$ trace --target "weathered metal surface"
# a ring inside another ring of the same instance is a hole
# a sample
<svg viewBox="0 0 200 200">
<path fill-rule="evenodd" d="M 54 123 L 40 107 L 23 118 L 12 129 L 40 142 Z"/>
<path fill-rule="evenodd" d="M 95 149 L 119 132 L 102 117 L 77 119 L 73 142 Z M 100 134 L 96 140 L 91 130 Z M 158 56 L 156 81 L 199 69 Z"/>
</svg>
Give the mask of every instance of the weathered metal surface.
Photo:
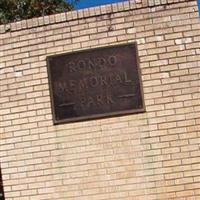
<svg viewBox="0 0 200 200">
<path fill-rule="evenodd" d="M 0 169 L 0 200 L 4 200 L 4 196 L 3 185 L 2 179 L 1 168 Z"/>
<path fill-rule="evenodd" d="M 54 124 L 66 122 L 77 121 L 104 117 L 125 114 L 143 112 L 144 108 L 139 69 L 138 63 L 137 46 L 135 43 L 131 44 L 101 48 L 78 52 L 53 56 L 47 58 L 48 62 L 48 69 L 53 111 Z"/>
</svg>

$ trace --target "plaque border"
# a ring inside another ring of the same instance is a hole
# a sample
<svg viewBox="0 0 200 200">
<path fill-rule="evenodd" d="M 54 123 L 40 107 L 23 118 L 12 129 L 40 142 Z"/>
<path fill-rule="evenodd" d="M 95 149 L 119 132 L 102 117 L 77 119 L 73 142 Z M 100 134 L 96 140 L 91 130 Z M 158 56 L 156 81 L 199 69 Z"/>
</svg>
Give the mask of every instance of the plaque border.
<svg viewBox="0 0 200 200">
<path fill-rule="evenodd" d="M 59 54 L 51 55 L 46 57 L 47 66 L 48 82 L 50 94 L 51 109 L 53 117 L 53 124 L 56 125 L 67 123 L 78 122 L 101 119 L 128 115 L 133 114 L 137 114 L 146 112 L 145 104 L 144 99 L 144 94 L 142 81 L 140 65 L 139 58 L 138 46 L 137 42 L 133 42 L 129 43 L 126 43 L 114 44 L 107 46 L 103 46 L 87 49 L 82 49 L 84 50 L 79 49 L 74 51 L 67 52 Z M 51 75 L 50 66 L 50 60 L 55 57 L 59 56 L 70 55 L 75 53 L 88 52 L 93 50 L 102 49 L 108 49 L 114 47 L 129 46 L 133 46 L 131 45 L 135 45 L 136 62 L 140 87 L 140 91 L 142 100 L 142 108 L 138 109 L 132 109 L 120 111 L 115 111 L 108 113 L 99 114 L 95 114 L 88 116 L 84 116 L 66 119 L 60 120 L 56 120 L 56 116 L 54 108 L 54 103 L 53 92 Z"/>
</svg>

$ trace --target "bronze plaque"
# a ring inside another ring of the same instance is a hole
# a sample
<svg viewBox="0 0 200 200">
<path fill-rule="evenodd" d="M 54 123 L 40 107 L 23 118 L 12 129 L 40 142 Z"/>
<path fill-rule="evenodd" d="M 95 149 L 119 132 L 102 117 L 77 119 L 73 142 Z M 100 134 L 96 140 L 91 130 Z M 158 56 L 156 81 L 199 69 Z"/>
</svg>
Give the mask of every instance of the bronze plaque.
<svg viewBox="0 0 200 200">
<path fill-rule="evenodd" d="M 136 43 L 130 44 L 94 49 L 84 51 L 52 56 L 48 57 L 48 70 L 51 93 L 52 105 L 54 124 L 57 124 L 65 122 L 80 121 L 88 119 L 100 118 L 110 116 L 125 114 L 144 112 L 144 107 L 139 68 L 138 62 L 137 47 Z"/>
<path fill-rule="evenodd" d="M 0 170 L 0 200 L 4 200 L 4 196 L 3 185 L 1 171 L 1 167 Z"/>
</svg>

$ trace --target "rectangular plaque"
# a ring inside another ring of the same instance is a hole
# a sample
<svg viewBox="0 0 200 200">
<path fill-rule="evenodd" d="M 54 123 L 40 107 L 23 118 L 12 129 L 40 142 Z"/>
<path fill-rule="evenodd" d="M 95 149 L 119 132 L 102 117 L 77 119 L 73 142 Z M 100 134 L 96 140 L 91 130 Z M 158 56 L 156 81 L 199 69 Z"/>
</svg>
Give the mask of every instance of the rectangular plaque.
<svg viewBox="0 0 200 200">
<path fill-rule="evenodd" d="M 0 200 L 4 200 L 4 196 L 3 185 L 2 179 L 1 168 L 0 169 Z"/>
<path fill-rule="evenodd" d="M 90 119 L 134 113 L 144 112 L 144 107 L 138 61 L 137 48 L 136 42 L 131 44 L 129 44 L 93 49 L 84 51 L 52 56 L 47 58 L 48 64 L 48 71 L 50 86 L 50 90 L 52 102 L 52 107 L 54 124 L 57 124 L 65 122 L 80 121 Z"/>
</svg>

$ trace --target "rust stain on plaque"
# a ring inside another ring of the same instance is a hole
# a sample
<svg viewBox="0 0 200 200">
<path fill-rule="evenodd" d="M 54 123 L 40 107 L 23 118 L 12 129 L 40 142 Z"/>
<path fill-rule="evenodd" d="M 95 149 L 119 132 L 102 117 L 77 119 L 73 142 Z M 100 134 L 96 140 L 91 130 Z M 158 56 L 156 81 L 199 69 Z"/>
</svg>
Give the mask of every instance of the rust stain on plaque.
<svg viewBox="0 0 200 200">
<path fill-rule="evenodd" d="M 134 113 L 144 112 L 144 105 L 141 84 L 138 62 L 137 47 L 136 43 L 123 45 L 101 48 L 53 56 L 47 57 L 48 65 L 48 70 L 51 94 L 54 124 L 98 118 Z"/>
</svg>

